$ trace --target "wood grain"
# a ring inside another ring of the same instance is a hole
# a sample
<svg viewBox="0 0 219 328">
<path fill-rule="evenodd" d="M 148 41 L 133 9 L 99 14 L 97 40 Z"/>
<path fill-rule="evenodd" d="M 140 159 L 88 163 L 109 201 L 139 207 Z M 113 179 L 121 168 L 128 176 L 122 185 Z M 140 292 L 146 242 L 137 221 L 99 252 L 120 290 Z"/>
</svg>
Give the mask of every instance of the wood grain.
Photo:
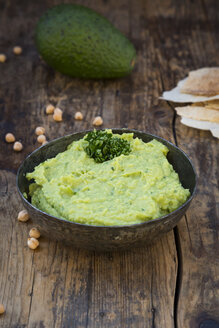
<svg viewBox="0 0 219 328">
<path fill-rule="evenodd" d="M 1 268 L 0 284 L 1 288 L 1 299 L 6 308 L 6 313 L 0 317 L 0 327 L 7 327 L 111 327 L 142 327 L 142 323 L 145 322 L 152 327 L 153 322 L 166 322 L 169 327 L 173 327 L 173 299 L 177 267 L 177 262 L 173 234 L 171 233 L 161 239 L 152 247 L 120 253 L 92 253 L 80 250 L 75 250 L 58 243 L 41 238 L 39 248 L 35 251 L 29 250 L 26 244 L 29 229 L 33 226 L 31 220 L 27 223 L 21 223 L 16 220 L 17 213 L 21 209 L 15 186 L 15 175 L 7 171 L 1 171 L 1 195 L 1 209 L 5 203 L 9 204 L 1 218 L 1 256 L 0 260 Z M 6 233 L 9 237 L 5 238 Z"/>
<path fill-rule="evenodd" d="M 184 150 L 191 158 L 197 171 L 198 177 L 198 186 L 197 195 L 185 218 L 179 224 L 177 230 L 179 262 L 177 300 L 176 312 L 175 314 L 177 327 L 181 328 L 188 327 L 198 327 L 214 325 L 218 325 L 219 317 L 218 312 L 219 304 L 218 279 L 219 275 L 218 240 L 219 195 L 218 188 L 218 163 L 219 159 L 218 146 L 218 141 L 211 136 L 210 132 L 196 130 L 182 125 L 178 116 L 174 124 L 174 128 L 175 140 L 178 146 Z M 218 23 L 218 19 L 215 15 L 217 11 L 218 4 L 211 2 L 211 6 L 207 7 L 207 3 L 203 2 L 196 9 L 196 18 L 191 15 L 187 26 L 178 25 L 178 17 L 175 24 L 179 26 L 179 33 L 180 37 L 175 36 L 175 40 L 168 45 L 170 56 L 173 52 L 175 47 L 177 56 L 170 61 L 172 68 L 176 75 L 176 82 L 185 76 L 185 72 L 184 68 L 195 68 L 219 65 L 218 56 L 215 56 L 215 52 L 218 45 L 212 32 Z M 171 37 L 171 30 L 166 29 L 161 31 L 163 38 Z M 164 79 L 165 89 L 167 89 L 168 81 Z M 193 33 L 188 33 L 192 26 L 194 26 Z M 164 53 L 162 53 L 160 58 L 164 58 Z M 174 104 L 169 104 L 172 109 Z M 213 19 L 209 19 L 213 15 Z"/>
<path fill-rule="evenodd" d="M 159 0 L 147 1 L 121 0 L 75 1 L 93 8 L 103 14 L 134 42 L 138 56 L 137 64 L 132 74 L 124 79 L 108 81 L 82 81 L 64 76 L 51 70 L 39 57 L 33 44 L 33 32 L 37 19 L 45 9 L 62 1 L 43 0 L 33 1 L 0 1 L 0 52 L 6 53 L 8 62 L 0 65 L 0 126 L 0 301 L 6 306 L 6 313 L 0 316 L 0 328 L 43 327 L 77 327 L 172 328 L 199 327 L 206 320 L 218 321 L 218 291 L 217 235 L 218 227 L 216 202 L 218 198 L 218 175 L 217 171 L 218 142 L 208 133 L 185 127 L 175 117 L 173 106 L 157 99 L 162 92 L 171 88 L 192 69 L 209 65 L 218 65 L 218 1 L 186 1 Z M 104 127 L 129 127 L 153 133 L 176 143 L 191 156 L 199 175 L 198 193 L 186 217 L 179 223 L 177 231 L 169 233 L 150 247 L 121 253 L 96 253 L 73 249 L 41 237 L 39 248 L 35 251 L 29 250 L 26 244 L 28 233 L 33 223 L 22 224 L 15 219 L 21 207 L 15 185 L 15 176 L 17 168 L 26 155 L 38 147 L 34 133 L 35 127 L 41 125 L 45 127 L 48 140 L 73 132 L 92 127 L 92 119 L 99 114 L 104 118 Z M 63 123 L 55 123 L 52 118 L 45 115 L 45 106 L 51 102 L 64 110 Z M 11 146 L 4 142 L 5 132 L 11 132 L 25 145 L 22 153 L 14 153 Z M 22 56 L 13 56 L 12 49 L 14 45 L 21 45 L 24 49 Z M 74 121 L 73 116 L 80 109 L 86 118 L 81 122 Z"/>
</svg>

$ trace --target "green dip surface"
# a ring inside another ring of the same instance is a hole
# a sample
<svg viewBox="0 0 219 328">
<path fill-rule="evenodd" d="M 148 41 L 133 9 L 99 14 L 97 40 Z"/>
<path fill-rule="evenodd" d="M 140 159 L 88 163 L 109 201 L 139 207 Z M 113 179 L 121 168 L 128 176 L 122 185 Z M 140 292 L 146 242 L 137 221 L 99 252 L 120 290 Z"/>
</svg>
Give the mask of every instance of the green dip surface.
<svg viewBox="0 0 219 328">
<path fill-rule="evenodd" d="M 34 172 L 26 174 L 27 179 L 34 179 L 34 183 L 30 184 L 29 193 L 33 205 L 39 209 L 54 216 L 62 218 L 67 220 L 84 224 L 109 226 L 118 225 L 129 225 L 143 222 L 163 216 L 175 210 L 187 200 L 190 194 L 189 190 L 182 187 L 177 174 L 167 159 L 168 148 L 161 143 L 155 140 L 146 143 L 130 134 L 125 133 L 121 135 L 113 135 L 129 141 L 131 146 L 131 151 L 129 155 L 122 155 L 101 163 L 96 163 L 93 158 L 89 157 L 84 150 L 87 142 L 83 139 L 76 141 L 69 145 L 66 151 L 58 154 L 55 158 L 49 159 L 34 168 Z"/>
</svg>

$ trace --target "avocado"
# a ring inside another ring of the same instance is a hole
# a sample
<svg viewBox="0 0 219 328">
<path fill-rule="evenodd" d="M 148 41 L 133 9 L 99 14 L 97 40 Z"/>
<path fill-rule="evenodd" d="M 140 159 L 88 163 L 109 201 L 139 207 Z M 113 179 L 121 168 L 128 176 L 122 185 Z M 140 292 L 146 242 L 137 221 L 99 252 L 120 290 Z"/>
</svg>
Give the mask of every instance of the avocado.
<svg viewBox="0 0 219 328">
<path fill-rule="evenodd" d="M 36 27 L 35 34 L 35 42 L 38 51 L 47 64 L 56 70 L 62 73 L 73 77 L 95 79 L 123 77 L 131 72 L 135 64 L 136 52 L 134 47 L 130 41 L 104 17 L 92 10 L 83 6 L 74 4 L 61 4 L 50 9 L 41 16 Z"/>
</svg>

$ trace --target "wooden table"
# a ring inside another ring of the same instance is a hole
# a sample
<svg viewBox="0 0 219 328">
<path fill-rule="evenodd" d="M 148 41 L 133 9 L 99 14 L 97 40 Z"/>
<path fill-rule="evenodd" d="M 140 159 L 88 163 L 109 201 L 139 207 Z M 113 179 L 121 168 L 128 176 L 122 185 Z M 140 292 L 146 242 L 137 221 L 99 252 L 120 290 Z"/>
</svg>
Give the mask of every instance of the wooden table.
<svg viewBox="0 0 219 328">
<path fill-rule="evenodd" d="M 0 129 L 1 133 L 0 148 L 1 161 L 0 182 L 0 302 L 5 305 L 6 311 L 0 318 L 0 328 L 43 327 L 90 327 L 177 328 L 219 328 L 218 258 L 217 221 L 216 205 L 218 201 L 218 140 L 213 138 L 210 133 L 183 126 L 174 111 L 174 104 L 159 100 L 162 91 L 170 89 L 191 70 L 206 66 L 219 66 L 219 44 L 218 40 L 219 20 L 219 2 L 215 0 L 179 1 L 163 0 L 117 0 L 75 1 L 93 8 L 103 14 L 134 42 L 138 55 L 137 65 L 129 77 L 113 81 L 83 81 L 67 77 L 55 72 L 40 60 L 33 42 L 33 31 L 38 18 L 47 8 L 62 1 L 49 0 L 27 1 L 23 0 L 5 1 L 1 0 L 0 51 L 7 55 L 7 62 L 0 65 Z M 191 157 L 198 174 L 198 192 L 190 208 L 177 227 L 151 246 L 121 253 L 99 253 L 77 250 L 49 240 L 46 235 L 40 238 L 40 247 L 32 252 L 27 246 L 28 231 L 33 225 L 30 220 L 27 224 L 18 222 L 16 216 L 22 206 L 16 190 L 15 179 L 18 166 L 27 155 L 39 146 L 34 132 L 35 126 L 45 126 L 48 140 L 91 127 L 93 118 L 100 114 L 103 118 L 105 127 L 128 127 L 146 131 L 161 136 L 178 145 Z M 55 123 L 52 118 L 45 115 L 45 107 L 49 102 L 65 110 L 63 123 Z M 18 140 L 22 141 L 24 148 L 22 152 L 16 154 L 10 145 L 4 142 L 5 132 L 13 132 Z M 23 46 L 23 54 L 17 57 L 11 52 L 14 45 Z M 86 116 L 82 122 L 74 121 L 74 113 L 79 110 Z"/>
</svg>

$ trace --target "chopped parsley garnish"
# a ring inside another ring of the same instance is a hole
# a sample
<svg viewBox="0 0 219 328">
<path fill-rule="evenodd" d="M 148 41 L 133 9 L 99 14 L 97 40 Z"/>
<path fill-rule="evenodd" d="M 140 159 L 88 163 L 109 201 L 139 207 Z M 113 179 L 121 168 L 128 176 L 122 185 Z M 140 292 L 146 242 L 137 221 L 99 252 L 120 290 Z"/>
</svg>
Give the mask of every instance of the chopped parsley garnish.
<svg viewBox="0 0 219 328">
<path fill-rule="evenodd" d="M 122 154 L 127 155 L 129 154 L 131 150 L 130 143 L 126 140 L 122 139 L 118 137 L 114 137 L 112 133 L 100 130 L 97 131 L 95 130 L 90 132 L 86 135 L 86 136 L 85 140 L 88 141 L 88 145 L 84 149 L 88 156 L 94 159 L 97 163 L 101 163 L 112 159 L 121 155 Z"/>
</svg>

